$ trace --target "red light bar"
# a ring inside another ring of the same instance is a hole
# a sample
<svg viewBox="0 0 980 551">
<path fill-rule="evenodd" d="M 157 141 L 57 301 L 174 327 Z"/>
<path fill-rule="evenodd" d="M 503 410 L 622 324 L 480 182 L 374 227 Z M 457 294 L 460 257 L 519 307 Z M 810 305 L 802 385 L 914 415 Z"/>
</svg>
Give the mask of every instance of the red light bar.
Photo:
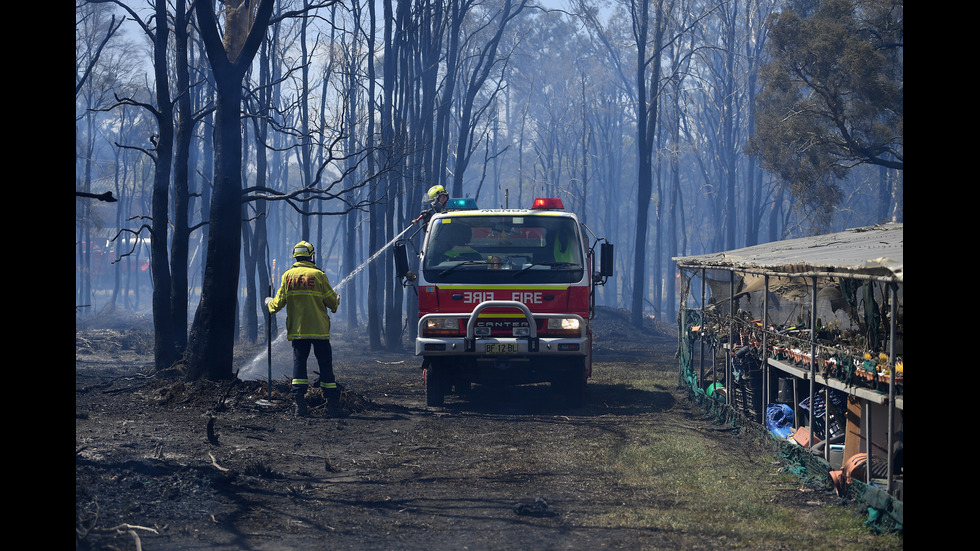
<svg viewBox="0 0 980 551">
<path fill-rule="evenodd" d="M 536 198 L 533 202 L 531 209 L 533 210 L 538 209 L 564 209 L 563 204 L 560 198 Z"/>
</svg>

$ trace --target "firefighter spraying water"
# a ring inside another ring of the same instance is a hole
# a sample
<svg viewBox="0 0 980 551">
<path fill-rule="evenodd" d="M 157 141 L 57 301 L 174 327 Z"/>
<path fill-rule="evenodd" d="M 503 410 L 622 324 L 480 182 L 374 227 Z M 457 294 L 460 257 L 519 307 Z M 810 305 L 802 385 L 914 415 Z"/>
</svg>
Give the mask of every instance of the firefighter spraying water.
<svg viewBox="0 0 980 551">
<path fill-rule="evenodd" d="M 264 354 L 257 356 L 239 372 L 239 377 L 245 380 L 250 380 L 267 378 L 270 383 L 270 393 L 271 391 L 272 369 L 271 362 L 273 346 L 278 350 L 286 342 L 287 332 L 281 331 L 278 336 L 267 335 L 268 342 L 268 351 Z M 403 230 L 390 241 L 375 252 L 366 260 L 349 273 L 338 283 L 332 286 L 334 291 L 338 293 L 360 272 L 406 234 L 414 226 L 409 226 Z"/>
<path fill-rule="evenodd" d="M 416 354 L 421 357 L 427 405 L 442 406 L 446 393 L 463 393 L 473 383 L 505 387 L 511 384 L 549 382 L 571 406 L 582 405 L 592 368 L 592 320 L 596 287 L 612 275 L 613 247 L 603 239 L 595 239 L 589 247 L 589 229 L 556 198 L 536 199 L 530 209 L 478 209 L 472 199 L 451 199 L 436 185 L 427 196 L 432 207 L 416 220 L 424 220 L 425 236 L 418 255 L 419 273 L 410 270 L 405 242 L 395 243 L 396 270 L 405 285 L 417 285 L 419 312 Z M 595 245 L 601 242 L 599 268 L 595 271 Z"/>
<path fill-rule="evenodd" d="M 291 342 L 293 353 L 293 369 L 291 385 L 297 416 L 307 416 L 306 395 L 310 382 L 308 378 L 307 361 L 312 349 L 319 367 L 319 386 L 325 395 L 329 416 L 340 416 L 340 391 L 333 372 L 332 349 L 330 342 L 330 319 L 328 311 L 336 313 L 341 298 L 331 286 L 325 273 L 314 264 L 315 247 L 307 241 L 301 241 L 293 247 L 294 265 L 283 274 L 281 285 L 275 297 L 266 298 L 265 305 L 271 315 L 285 307 L 287 311 L 287 340 Z"/>
</svg>

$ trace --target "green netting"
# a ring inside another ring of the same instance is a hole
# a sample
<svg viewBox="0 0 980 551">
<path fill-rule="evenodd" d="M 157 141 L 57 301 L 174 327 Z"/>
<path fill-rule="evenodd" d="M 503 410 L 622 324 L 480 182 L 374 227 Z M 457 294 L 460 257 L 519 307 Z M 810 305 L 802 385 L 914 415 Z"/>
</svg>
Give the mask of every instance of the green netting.
<svg viewBox="0 0 980 551">
<path fill-rule="evenodd" d="M 830 475 L 830 465 L 821 458 L 803 447 L 775 436 L 760 423 L 754 423 L 728 404 L 712 398 L 700 386 L 697 373 L 693 365 L 695 338 L 690 327 L 700 322 L 700 317 L 696 311 L 683 309 L 679 315 L 681 339 L 678 346 L 679 382 L 681 387 L 687 389 L 689 399 L 705 412 L 705 416 L 713 419 L 716 424 L 732 427 L 744 435 L 753 437 L 771 447 L 773 453 L 781 462 L 785 471 L 793 474 L 806 484 L 830 491 L 833 487 Z M 879 533 L 903 530 L 903 502 L 896 500 L 884 490 L 857 480 L 848 485 L 846 494 L 841 500 L 868 505 L 867 527 Z"/>
<path fill-rule="evenodd" d="M 903 512 L 903 502 L 895 499 L 884 490 L 855 480 L 848 487 L 846 498 L 855 502 L 867 505 L 868 518 L 865 522 L 866 526 L 878 533 L 899 532 L 903 530 L 904 519 Z"/>
</svg>

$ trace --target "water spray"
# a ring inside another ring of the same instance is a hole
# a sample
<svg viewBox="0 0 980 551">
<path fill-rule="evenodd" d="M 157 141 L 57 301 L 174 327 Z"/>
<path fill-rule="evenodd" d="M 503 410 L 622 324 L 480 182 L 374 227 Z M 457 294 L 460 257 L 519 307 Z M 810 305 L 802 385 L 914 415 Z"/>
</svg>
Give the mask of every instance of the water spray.
<svg viewBox="0 0 980 551">
<path fill-rule="evenodd" d="M 333 288 L 335 291 L 341 288 L 355 276 L 365 267 L 373 261 L 403 236 L 407 232 L 412 228 L 417 218 L 412 224 L 397 235 L 391 240 L 372 255 L 337 284 Z"/>
</svg>

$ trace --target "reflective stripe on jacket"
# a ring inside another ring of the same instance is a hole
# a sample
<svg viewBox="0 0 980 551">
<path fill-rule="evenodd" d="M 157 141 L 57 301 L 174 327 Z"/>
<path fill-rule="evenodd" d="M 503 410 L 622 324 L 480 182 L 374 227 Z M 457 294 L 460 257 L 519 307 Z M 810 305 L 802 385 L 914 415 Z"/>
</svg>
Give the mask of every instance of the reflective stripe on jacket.
<svg viewBox="0 0 980 551">
<path fill-rule="evenodd" d="M 270 313 L 274 314 L 283 308 L 287 307 L 287 340 L 302 339 L 330 339 L 330 320 L 328 310 L 336 312 L 339 303 L 337 295 L 331 286 L 325 273 L 312 262 L 299 261 L 283 274 L 280 288 L 268 307 Z"/>
</svg>

